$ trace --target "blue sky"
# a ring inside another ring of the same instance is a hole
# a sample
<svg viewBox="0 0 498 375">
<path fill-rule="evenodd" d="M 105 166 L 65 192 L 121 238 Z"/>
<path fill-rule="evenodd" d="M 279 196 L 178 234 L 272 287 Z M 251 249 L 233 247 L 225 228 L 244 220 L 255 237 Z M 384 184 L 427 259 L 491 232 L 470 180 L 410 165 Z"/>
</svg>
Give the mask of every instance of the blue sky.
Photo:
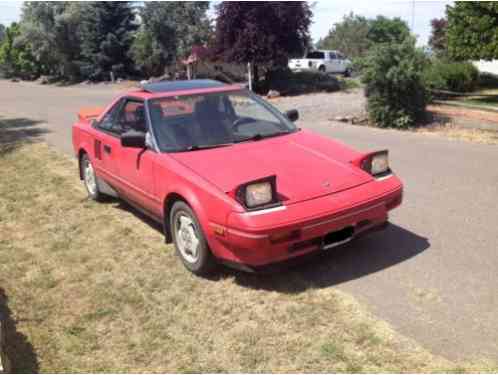
<svg viewBox="0 0 498 375">
<path fill-rule="evenodd" d="M 380 14 L 389 17 L 399 17 L 406 21 L 411 28 L 412 26 L 412 10 L 413 12 L 413 33 L 418 36 L 418 45 L 426 45 L 430 32 L 430 20 L 444 16 L 446 5 L 452 4 L 452 1 L 445 1 L 395 0 L 391 1 L 359 0 L 332 0 L 330 1 L 315 1 L 313 23 L 311 30 L 312 37 L 315 42 L 321 37 L 325 36 L 334 23 L 340 22 L 345 15 L 351 12 L 371 18 Z M 8 24 L 19 19 L 22 1 L 0 1 L 0 23 Z"/>
</svg>

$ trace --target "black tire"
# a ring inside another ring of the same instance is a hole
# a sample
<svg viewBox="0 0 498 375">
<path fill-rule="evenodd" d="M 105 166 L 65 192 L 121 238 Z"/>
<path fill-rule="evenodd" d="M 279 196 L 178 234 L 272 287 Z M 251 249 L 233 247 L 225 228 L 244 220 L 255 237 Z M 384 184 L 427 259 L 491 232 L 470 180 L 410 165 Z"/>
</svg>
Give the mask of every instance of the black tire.
<svg viewBox="0 0 498 375">
<path fill-rule="evenodd" d="M 197 218 L 195 214 L 188 204 L 182 201 L 177 201 L 173 206 L 170 212 L 170 224 L 172 239 L 175 247 L 176 253 L 180 258 L 187 269 L 194 274 L 201 276 L 205 276 L 213 272 L 217 268 L 217 263 L 210 250 L 204 234 Z M 178 238 L 178 234 L 181 217 L 186 217 L 191 219 L 191 226 L 197 236 L 198 243 L 197 247 L 195 260 L 190 259 L 181 251 L 180 247 L 183 240 Z"/>
<path fill-rule="evenodd" d="M 95 174 L 95 171 L 91 162 L 87 154 L 85 152 L 80 158 L 80 164 L 79 162 L 80 170 L 80 174 L 88 194 L 88 197 L 93 200 L 100 202 L 104 200 L 105 196 L 100 190 L 99 185 L 98 178 Z M 86 168 L 90 165 L 93 173 L 93 177 L 95 182 L 95 187 L 91 188 L 88 183 L 86 176 Z"/>
<path fill-rule="evenodd" d="M 320 70 L 318 71 L 325 74 L 326 73 L 326 69 L 324 65 L 320 66 L 318 70 Z"/>
</svg>

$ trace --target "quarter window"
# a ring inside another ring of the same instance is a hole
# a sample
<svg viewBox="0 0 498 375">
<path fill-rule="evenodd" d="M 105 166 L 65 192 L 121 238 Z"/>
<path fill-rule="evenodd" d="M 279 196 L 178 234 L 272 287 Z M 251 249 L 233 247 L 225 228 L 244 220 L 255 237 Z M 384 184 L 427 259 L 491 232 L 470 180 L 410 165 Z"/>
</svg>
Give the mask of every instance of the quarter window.
<svg viewBox="0 0 498 375">
<path fill-rule="evenodd" d="M 98 128 L 102 129 L 102 130 L 110 132 L 119 134 L 120 132 L 116 119 L 119 112 L 121 108 L 123 101 L 121 100 L 115 104 L 114 107 L 109 110 L 104 116 L 98 124 Z"/>
</svg>

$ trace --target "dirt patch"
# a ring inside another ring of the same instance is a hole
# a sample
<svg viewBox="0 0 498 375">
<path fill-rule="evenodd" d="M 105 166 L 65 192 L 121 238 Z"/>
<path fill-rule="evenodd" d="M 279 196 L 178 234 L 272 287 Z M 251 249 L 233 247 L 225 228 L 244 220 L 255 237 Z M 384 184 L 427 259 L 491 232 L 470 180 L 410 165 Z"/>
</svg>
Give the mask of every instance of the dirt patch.
<svg viewBox="0 0 498 375">
<path fill-rule="evenodd" d="M 492 130 L 464 128 L 460 126 L 449 123 L 450 124 L 441 124 L 435 123 L 428 126 L 415 129 L 414 131 L 418 133 L 430 135 L 444 136 L 444 137 L 457 140 L 462 140 L 470 142 L 486 144 L 498 144 L 498 130 Z"/>
<path fill-rule="evenodd" d="M 448 116 L 453 117 L 464 117 L 470 119 L 481 121 L 491 122 L 496 124 L 498 132 L 498 112 L 494 112 L 474 109 L 461 108 L 457 108 L 453 106 L 437 105 L 429 105 L 427 109 L 430 112 L 440 115 Z"/>
</svg>

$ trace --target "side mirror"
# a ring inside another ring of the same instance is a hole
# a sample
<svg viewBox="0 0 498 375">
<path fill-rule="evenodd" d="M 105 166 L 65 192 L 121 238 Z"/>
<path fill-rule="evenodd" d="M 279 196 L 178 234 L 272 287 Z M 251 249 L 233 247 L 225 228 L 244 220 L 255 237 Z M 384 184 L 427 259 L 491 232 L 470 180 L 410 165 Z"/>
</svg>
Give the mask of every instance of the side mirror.
<svg viewBox="0 0 498 375">
<path fill-rule="evenodd" d="M 146 147 L 146 133 L 133 130 L 131 130 L 126 132 L 121 135 L 121 144 L 123 147 L 138 148 L 142 148 L 142 149 Z"/>
<path fill-rule="evenodd" d="M 294 109 L 287 111 L 283 114 L 291 121 L 294 122 L 298 120 L 299 118 L 299 114 L 298 110 Z"/>
</svg>

